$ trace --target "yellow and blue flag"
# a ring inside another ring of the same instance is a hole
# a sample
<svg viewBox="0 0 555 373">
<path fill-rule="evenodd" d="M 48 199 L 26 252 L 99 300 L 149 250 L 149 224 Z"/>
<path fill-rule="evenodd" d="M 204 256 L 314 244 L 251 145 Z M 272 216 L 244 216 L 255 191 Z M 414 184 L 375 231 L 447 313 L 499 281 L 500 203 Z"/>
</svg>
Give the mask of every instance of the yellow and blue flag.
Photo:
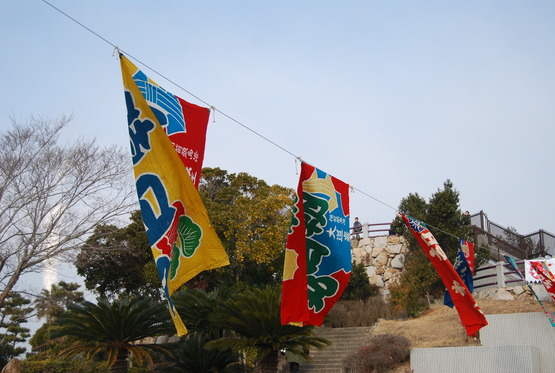
<svg viewBox="0 0 555 373">
<path fill-rule="evenodd" d="M 171 300 L 172 293 L 186 282 L 202 271 L 228 265 L 229 261 L 226 252 L 209 221 L 208 214 L 196 189 L 180 157 L 156 116 L 146 100 L 133 77 L 132 65 L 125 56 L 120 55 L 131 149 L 137 191 L 143 220 L 153 255 L 169 305 L 170 313 L 176 327 L 178 336 L 185 335 L 187 331 Z"/>
<path fill-rule="evenodd" d="M 194 185 L 198 190 L 204 154 L 206 135 L 210 112 L 208 108 L 195 105 L 186 101 L 163 88 L 151 79 L 125 57 L 121 61 L 131 73 L 135 82 L 156 118 L 158 122 L 162 127 L 182 161 Z"/>
</svg>

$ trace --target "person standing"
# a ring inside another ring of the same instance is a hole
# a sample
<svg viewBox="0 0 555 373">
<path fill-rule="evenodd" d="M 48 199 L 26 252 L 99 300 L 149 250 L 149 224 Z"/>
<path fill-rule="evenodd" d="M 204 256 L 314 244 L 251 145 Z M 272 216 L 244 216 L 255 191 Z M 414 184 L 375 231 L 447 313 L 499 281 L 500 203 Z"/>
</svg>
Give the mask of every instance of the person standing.
<svg viewBox="0 0 555 373">
<path fill-rule="evenodd" d="M 355 217 L 354 228 L 353 227 L 353 232 L 356 236 L 356 239 L 360 239 L 360 233 L 362 233 L 362 225 L 359 221 L 358 217 Z"/>
<path fill-rule="evenodd" d="M 289 368 L 291 373 L 295 373 L 299 372 L 300 366 L 300 364 L 305 362 L 305 359 L 301 356 L 294 353 L 288 350 L 287 350 L 285 354 L 286 361 L 289 365 Z"/>
</svg>

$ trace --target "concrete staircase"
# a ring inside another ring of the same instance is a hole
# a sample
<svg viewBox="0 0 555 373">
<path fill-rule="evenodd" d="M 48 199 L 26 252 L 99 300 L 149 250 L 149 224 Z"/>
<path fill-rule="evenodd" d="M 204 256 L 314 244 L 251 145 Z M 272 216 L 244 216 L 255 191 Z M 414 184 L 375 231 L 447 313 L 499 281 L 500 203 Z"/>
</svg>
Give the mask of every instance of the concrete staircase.
<svg viewBox="0 0 555 373">
<path fill-rule="evenodd" d="M 301 365 L 299 372 L 304 373 L 343 373 L 342 364 L 343 359 L 355 352 L 361 347 L 366 345 L 371 336 L 372 327 L 359 327 L 337 328 L 330 328 L 322 327 L 317 330 L 317 335 L 329 340 L 333 343 L 322 350 L 312 350 L 310 354 L 312 362 Z"/>
</svg>

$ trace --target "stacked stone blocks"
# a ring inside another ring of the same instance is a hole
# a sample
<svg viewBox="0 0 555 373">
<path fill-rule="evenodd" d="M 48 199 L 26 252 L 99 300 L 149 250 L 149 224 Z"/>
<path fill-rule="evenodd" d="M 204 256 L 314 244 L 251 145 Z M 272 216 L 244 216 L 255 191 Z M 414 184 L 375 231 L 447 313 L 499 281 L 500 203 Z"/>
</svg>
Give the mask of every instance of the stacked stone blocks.
<svg viewBox="0 0 555 373">
<path fill-rule="evenodd" d="M 370 283 L 379 287 L 383 295 L 388 295 L 390 286 L 398 282 L 400 276 L 404 265 L 405 258 L 408 248 L 406 241 L 402 236 L 391 235 L 393 236 L 382 236 L 370 238 L 353 239 L 351 243 L 353 259 L 355 263 L 363 263 L 366 268 Z"/>
</svg>

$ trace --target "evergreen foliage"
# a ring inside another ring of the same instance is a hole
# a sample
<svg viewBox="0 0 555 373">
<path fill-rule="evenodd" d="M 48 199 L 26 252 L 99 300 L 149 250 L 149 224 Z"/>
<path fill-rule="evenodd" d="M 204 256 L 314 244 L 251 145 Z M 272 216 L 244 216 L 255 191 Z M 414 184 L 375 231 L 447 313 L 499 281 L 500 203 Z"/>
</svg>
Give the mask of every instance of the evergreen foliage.
<svg viewBox="0 0 555 373">
<path fill-rule="evenodd" d="M 417 193 L 408 196 L 402 199 L 399 205 L 400 212 L 424 223 L 432 233 L 449 259 L 453 264 L 458 248 L 458 239 L 470 240 L 471 232 L 470 217 L 462 213 L 459 204 L 459 193 L 450 180 L 446 180 L 443 185 L 443 189 L 440 189 L 427 201 Z M 391 300 L 395 310 L 399 315 L 416 316 L 429 306 L 429 296 L 442 297 L 445 289 L 439 276 L 413 236 L 406 227 L 401 218 L 397 216 L 392 225 L 392 229 L 398 234 L 402 234 L 409 243 L 409 251 L 406 256 L 404 270 L 398 285 L 391 287 Z M 476 267 L 482 264 L 489 255 L 486 249 L 475 246 Z"/>
<path fill-rule="evenodd" d="M 83 292 L 79 291 L 80 285 L 76 283 L 68 283 L 61 281 L 57 284 L 52 284 L 50 290 L 43 289 L 35 300 L 35 307 L 38 319 L 46 318 L 46 322 L 36 331 L 29 341 L 34 351 L 38 351 L 27 357 L 38 363 L 34 365 L 47 364 L 56 358 L 57 353 L 67 346 L 67 341 L 60 339 L 53 339 L 52 333 L 57 327 L 55 322 L 59 316 L 66 312 L 69 305 L 80 302 L 84 300 Z M 44 369 L 50 369 L 45 367 Z M 42 363 L 37 362 L 42 361 Z"/>
<path fill-rule="evenodd" d="M 341 300 L 360 300 L 365 301 L 369 298 L 379 294 L 379 289 L 377 286 L 370 284 L 368 275 L 366 271 L 366 268 L 363 263 L 357 263 L 353 262 L 351 275 L 347 286 L 344 291 L 343 295 L 341 296 Z"/>
<path fill-rule="evenodd" d="M 215 372 L 222 373 L 239 373 L 247 371 L 243 363 L 242 365 L 242 354 L 229 349 L 215 349 L 209 350 L 204 347 L 206 343 L 211 340 L 207 336 L 195 333 L 184 337 L 177 343 L 167 346 L 172 353 L 172 357 L 167 364 L 161 364 L 156 370 L 157 372 L 168 373 L 211 373 Z"/>
<path fill-rule="evenodd" d="M 17 357 L 26 351 L 25 347 L 17 346 L 25 341 L 30 336 L 29 329 L 22 326 L 27 320 L 30 314 L 34 309 L 28 305 L 32 302 L 17 292 L 10 292 L 5 299 L 4 303 L 0 305 L 0 371 L 12 358 Z"/>
<path fill-rule="evenodd" d="M 54 337 L 70 337 L 71 345 L 59 353 L 62 357 L 69 358 L 79 355 L 91 359 L 100 354 L 104 354 L 111 372 L 128 372 L 128 366 L 127 360 L 129 353 L 141 365 L 145 361 L 153 365 L 153 360 L 149 353 L 153 351 L 168 353 L 168 350 L 160 345 L 142 342 L 145 338 L 174 333 L 174 327 L 169 319 L 166 306 L 152 301 L 147 298 L 138 299 L 134 298 L 121 298 L 110 302 L 103 298 L 96 304 L 86 301 L 76 304 L 70 305 L 67 312 L 60 316 L 55 323 L 60 327 L 52 333 Z"/>
<path fill-rule="evenodd" d="M 51 290 L 43 289 L 35 301 L 35 308 L 37 312 L 37 319 L 45 318 L 49 322 L 54 320 L 65 311 L 68 305 L 80 302 L 84 300 L 83 296 L 83 292 L 79 291 L 80 285 L 76 283 L 66 283 L 65 281 L 61 281 L 57 284 L 51 284 Z"/>
<path fill-rule="evenodd" d="M 161 284 L 152 255 L 150 246 L 142 220 L 140 211 L 136 210 L 130 214 L 130 224 L 122 228 L 118 228 L 112 225 L 100 225 L 95 228 L 94 232 L 81 248 L 75 263 L 78 274 L 84 277 L 87 289 L 95 291 L 102 297 L 113 297 L 122 294 L 141 296 L 149 296 L 159 299 L 161 295 Z"/>
<path fill-rule="evenodd" d="M 277 372 L 278 354 L 281 349 L 288 350 L 307 359 L 311 346 L 320 349 L 329 344 L 327 340 L 313 336 L 313 326 L 305 326 L 281 325 L 280 314 L 280 287 L 268 285 L 262 288 L 251 288 L 241 292 L 227 302 L 214 314 L 210 317 L 213 324 L 231 332 L 223 337 L 207 343 L 206 347 L 210 349 L 230 349 L 253 353 L 256 367 L 263 373 L 270 373 Z"/>
<path fill-rule="evenodd" d="M 243 288 L 231 285 L 215 289 L 209 292 L 198 288 L 186 288 L 175 293 L 172 297 L 175 306 L 185 323 L 189 333 L 200 335 L 209 339 L 215 339 L 223 336 L 223 329 L 212 322 L 213 315 L 219 312 L 229 300 L 235 298 Z"/>
<path fill-rule="evenodd" d="M 58 373 L 62 372 L 83 373 L 108 373 L 109 369 L 104 362 L 92 362 L 81 359 L 63 360 L 57 359 L 39 360 L 35 360 L 31 357 L 21 362 L 22 371 L 26 373 Z"/>
<path fill-rule="evenodd" d="M 230 174 L 218 168 L 204 168 L 200 182 L 199 192 L 207 209 L 211 222 L 224 246 L 232 265 L 200 273 L 186 285 L 211 290 L 230 283 L 259 284 L 279 283 L 284 257 L 284 249 L 290 218 L 290 211 L 293 199 L 294 190 L 277 185 L 269 185 L 264 181 L 244 173 Z M 159 300 L 161 293 L 161 284 L 152 256 L 151 250 L 141 218 L 140 211 L 134 211 L 130 217 L 131 223 L 122 229 L 111 225 L 99 225 L 91 236 L 81 248 L 76 263 L 78 274 L 85 277 L 86 287 L 104 297 L 115 297 L 122 293 L 141 296 L 153 296 Z"/>
<path fill-rule="evenodd" d="M 230 283 L 241 283 L 262 285 L 280 283 L 284 257 L 284 249 L 291 217 L 290 213 L 295 190 L 277 185 L 269 185 L 264 181 L 246 173 L 230 174 L 218 168 L 204 168 L 199 187 L 199 192 L 207 209 L 211 221 L 228 254 L 231 265 L 200 274 L 197 281 L 204 281 L 209 290 Z"/>
</svg>

